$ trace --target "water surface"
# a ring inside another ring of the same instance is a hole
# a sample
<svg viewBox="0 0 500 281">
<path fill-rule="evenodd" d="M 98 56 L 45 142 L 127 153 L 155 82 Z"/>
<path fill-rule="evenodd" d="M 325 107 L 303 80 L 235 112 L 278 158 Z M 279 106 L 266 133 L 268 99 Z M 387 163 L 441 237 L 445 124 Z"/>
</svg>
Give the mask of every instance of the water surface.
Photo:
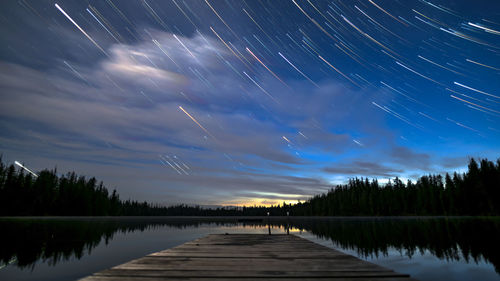
<svg viewBox="0 0 500 281">
<path fill-rule="evenodd" d="M 173 247 L 211 233 L 269 233 L 284 233 L 289 232 L 329 247 L 335 248 L 363 259 L 409 275 L 420 280 L 500 280 L 500 218 L 292 218 L 288 219 L 279 217 L 263 218 L 262 222 L 239 222 L 236 217 L 216 218 L 155 217 L 81 218 L 66 217 L 62 218 L 0 218 L 2 248 L 0 246 L 0 280 L 74 280 L 145 255 L 154 252 Z"/>
</svg>

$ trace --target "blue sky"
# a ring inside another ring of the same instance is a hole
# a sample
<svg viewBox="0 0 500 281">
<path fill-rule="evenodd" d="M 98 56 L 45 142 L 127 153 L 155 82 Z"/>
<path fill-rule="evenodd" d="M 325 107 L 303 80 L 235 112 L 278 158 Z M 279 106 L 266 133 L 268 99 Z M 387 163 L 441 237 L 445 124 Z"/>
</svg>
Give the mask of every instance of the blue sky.
<svg viewBox="0 0 500 281">
<path fill-rule="evenodd" d="M 463 170 L 469 157 L 486 157 L 494 161 L 499 157 L 500 125 L 500 5 L 494 1 L 299 1 L 182 1 L 139 0 L 135 1 L 21 1 L 7 1 L 0 13 L 0 96 L 0 150 L 6 162 L 20 161 L 33 170 L 57 167 L 60 173 L 71 171 L 103 180 L 110 189 L 116 188 L 122 197 L 167 204 L 238 205 L 268 204 L 304 200 L 352 177 L 361 176 L 382 180 L 396 176 L 413 179 L 423 174 Z"/>
</svg>

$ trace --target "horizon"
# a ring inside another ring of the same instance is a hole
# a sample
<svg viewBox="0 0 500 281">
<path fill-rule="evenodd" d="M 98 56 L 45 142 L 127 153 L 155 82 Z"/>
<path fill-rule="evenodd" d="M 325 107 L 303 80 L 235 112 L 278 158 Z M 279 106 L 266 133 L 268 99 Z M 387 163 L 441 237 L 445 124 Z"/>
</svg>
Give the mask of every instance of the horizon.
<svg viewBox="0 0 500 281">
<path fill-rule="evenodd" d="M 287 204 L 306 200 L 354 177 L 377 178 L 381 183 L 395 177 L 414 180 L 423 175 L 465 171 L 469 158 L 497 160 L 500 156 L 500 59 L 500 22 L 495 22 L 499 15 L 500 4 L 489 1 L 354 1 L 347 3 L 340 1 L 168 1 L 33 1 L 7 1 L 2 11 L 0 58 L 0 153 L 8 163 L 19 162 L 33 172 L 57 166 L 60 175 L 72 171 L 104 182 L 108 190 L 116 189 L 120 197 L 168 205 L 242 206 Z"/>
<path fill-rule="evenodd" d="M 318 194 L 313 194 L 303 200 L 291 201 L 284 201 L 280 202 L 276 201 L 270 202 L 261 202 L 258 206 L 255 202 L 253 205 L 246 204 L 236 205 L 227 204 L 217 205 L 196 204 L 194 203 L 184 202 L 172 204 L 167 204 L 159 202 L 147 202 L 148 204 L 155 205 L 162 207 L 174 207 L 178 206 L 199 207 L 204 209 L 229 208 L 258 207 L 256 208 L 279 206 L 285 204 L 292 206 L 301 203 L 305 203 L 316 197 L 327 194 L 340 187 L 345 187 L 352 180 L 375 182 L 381 186 L 379 187 L 384 187 L 390 183 L 394 183 L 397 179 L 405 185 L 409 183 L 416 184 L 419 182 L 422 177 L 433 176 L 438 176 L 442 178 L 442 184 L 446 190 L 448 187 L 444 177 L 449 176 L 452 178 L 456 175 L 461 177 L 468 173 L 469 169 L 467 167 L 457 171 L 451 171 L 444 174 L 423 174 L 418 177 L 413 179 L 407 178 L 403 178 L 396 176 L 393 178 L 370 178 L 361 176 L 352 177 L 343 182 L 336 183 L 332 183 L 329 189 L 322 193 Z M 46 169 L 42 170 L 53 174 L 59 178 L 67 178 L 73 173 L 78 177 L 83 177 L 74 171 L 68 172 L 65 174 L 57 173 L 57 166 L 52 169 Z M 23 171 L 27 172 L 34 176 L 36 180 L 41 170 L 38 174 L 30 170 L 21 163 L 14 161 L 11 165 L 18 168 L 18 172 Z M 483 159 L 475 159 L 471 157 L 466 167 L 470 165 L 470 161 L 474 160 L 476 164 L 482 167 L 481 160 L 486 160 L 494 165 L 500 163 L 500 156 L 497 160 Z M 82 175 L 88 179 L 93 178 L 101 182 L 103 182 L 94 177 Z M 111 189 L 103 183 L 105 188 L 110 192 L 116 189 Z M 120 200 L 130 200 L 140 202 L 129 197 L 128 199 L 120 198 Z M 0 160 L 2 160 L 2 156 L 0 153 Z"/>
</svg>

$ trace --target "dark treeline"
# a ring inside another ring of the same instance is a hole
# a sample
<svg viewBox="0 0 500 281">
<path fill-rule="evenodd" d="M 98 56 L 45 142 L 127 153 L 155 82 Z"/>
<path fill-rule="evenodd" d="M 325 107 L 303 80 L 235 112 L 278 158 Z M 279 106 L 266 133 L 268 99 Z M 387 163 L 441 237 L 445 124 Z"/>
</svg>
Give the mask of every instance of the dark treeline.
<svg viewBox="0 0 500 281">
<path fill-rule="evenodd" d="M 452 176 L 446 174 L 444 178 L 440 175 L 429 175 L 423 176 L 415 182 L 409 180 L 406 184 L 397 178 L 381 186 L 376 180 L 352 178 L 347 185 L 338 185 L 326 194 L 316 196 L 306 202 L 297 204 L 292 207 L 294 215 L 335 216 L 365 216 L 424 215 L 500 215 L 500 158 L 496 163 L 483 159 L 478 162 L 471 158 L 466 173 L 460 174 L 455 172 Z"/>
<path fill-rule="evenodd" d="M 56 170 L 43 170 L 35 177 L 12 165 L 8 166 L 0 160 L 0 216 L 54 215 L 59 216 L 149 216 L 162 215 L 173 216 L 265 216 L 268 212 L 272 215 L 284 215 L 288 212 L 294 216 L 383 216 L 406 215 L 500 215 L 500 158 L 496 163 L 483 159 L 478 162 L 471 158 L 468 167 L 468 171 L 462 174 L 455 173 L 451 176 L 447 173 L 444 178 L 440 175 L 429 175 L 423 176 L 415 182 L 409 180 L 406 184 L 397 178 L 382 186 L 375 180 L 352 178 L 347 185 L 338 185 L 325 194 L 316 196 L 304 202 L 293 205 L 286 204 L 271 206 L 204 208 L 197 206 L 180 205 L 168 207 L 130 200 L 121 200 L 115 190 L 111 194 L 105 186 L 94 178 L 88 179 L 73 172 L 63 176 L 57 176 Z"/>
<path fill-rule="evenodd" d="M 25 173 L 23 169 L 16 169 L 15 165 L 6 166 L 0 158 L 0 216 L 27 216 L 31 215 L 40 216 L 48 215 L 75 216 L 151 215 L 156 215 L 157 208 L 149 204 L 129 200 L 121 201 L 115 189 L 110 194 L 105 186 L 94 178 L 88 179 L 82 176 L 78 176 L 73 172 L 63 176 L 57 176 L 57 170 L 44 170 L 36 177 L 29 173 Z"/>
</svg>

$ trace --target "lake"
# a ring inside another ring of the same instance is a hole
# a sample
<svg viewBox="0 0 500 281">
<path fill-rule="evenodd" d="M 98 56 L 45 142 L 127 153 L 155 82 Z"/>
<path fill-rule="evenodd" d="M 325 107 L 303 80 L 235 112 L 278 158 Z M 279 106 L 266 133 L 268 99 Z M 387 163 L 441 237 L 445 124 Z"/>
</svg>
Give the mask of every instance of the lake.
<svg viewBox="0 0 500 281">
<path fill-rule="evenodd" d="M 419 280 L 500 280 L 500 218 L 428 217 L 361 218 L 355 217 L 329 218 L 321 217 L 280 217 L 262 218 L 262 222 L 256 221 L 239 222 L 237 217 L 58 217 L 54 218 L 0 218 L 0 280 L 74 280 L 145 255 L 154 252 L 170 248 L 211 233 L 269 233 L 290 233 L 336 249 L 402 273 L 406 273 Z"/>
</svg>

